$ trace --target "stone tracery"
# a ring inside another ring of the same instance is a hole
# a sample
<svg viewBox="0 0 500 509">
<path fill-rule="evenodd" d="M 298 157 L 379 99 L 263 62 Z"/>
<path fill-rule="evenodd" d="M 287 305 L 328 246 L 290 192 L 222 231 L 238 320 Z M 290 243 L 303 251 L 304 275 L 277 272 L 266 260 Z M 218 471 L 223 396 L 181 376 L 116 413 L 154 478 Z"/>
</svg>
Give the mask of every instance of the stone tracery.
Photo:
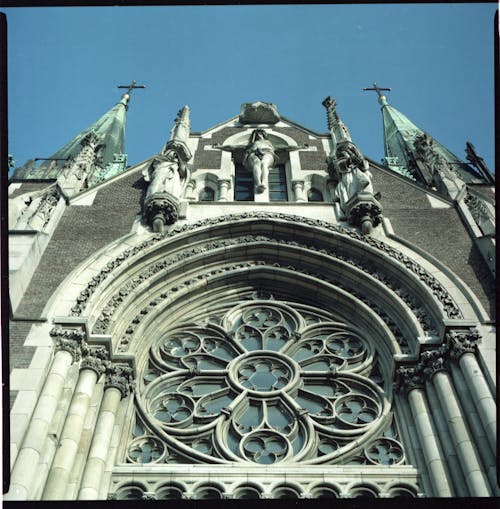
<svg viewBox="0 0 500 509">
<path fill-rule="evenodd" d="M 308 325 L 298 310 L 279 301 L 262 301 L 256 300 L 234 306 L 226 312 L 219 324 L 195 324 L 191 322 L 166 331 L 151 347 L 149 360 L 144 368 L 142 389 L 137 402 L 139 430 L 128 446 L 127 459 L 133 463 L 178 462 L 180 453 L 188 462 L 203 463 L 247 462 L 267 465 L 284 463 L 330 464 L 356 462 L 387 465 L 404 461 L 403 448 L 396 438 L 383 438 L 390 424 L 390 401 L 378 385 L 370 379 L 376 360 L 374 348 L 357 330 L 336 321 Z"/>
</svg>

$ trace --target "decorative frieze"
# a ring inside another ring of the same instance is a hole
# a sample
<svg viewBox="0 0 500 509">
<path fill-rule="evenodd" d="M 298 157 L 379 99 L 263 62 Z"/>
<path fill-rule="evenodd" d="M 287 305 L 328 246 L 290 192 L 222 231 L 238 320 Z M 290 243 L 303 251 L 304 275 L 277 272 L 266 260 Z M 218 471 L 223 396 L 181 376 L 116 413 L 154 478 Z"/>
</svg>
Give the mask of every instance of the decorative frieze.
<svg viewBox="0 0 500 509">
<path fill-rule="evenodd" d="M 132 291 L 151 277 L 163 271 L 168 267 L 182 260 L 214 249 L 253 242 L 262 242 L 299 247 L 326 255 L 354 266 L 369 274 L 394 292 L 415 314 L 425 332 L 429 335 L 437 335 L 436 325 L 421 303 L 411 294 L 400 286 L 400 282 L 382 273 L 375 266 L 337 253 L 331 250 L 327 250 L 317 246 L 302 244 L 298 242 L 284 239 L 275 239 L 261 235 L 248 235 L 236 238 L 213 241 L 190 248 L 170 257 L 164 259 L 149 267 L 134 278 L 122 286 L 109 301 L 94 325 L 94 333 L 103 333 L 107 332 L 112 317 L 119 306 Z M 329 277 L 328 281 L 345 290 L 364 302 L 381 316 L 402 346 L 406 344 L 401 333 L 392 319 L 374 302 L 352 287 L 333 280 Z M 324 273 L 310 273 L 319 279 L 326 280 Z"/>
<path fill-rule="evenodd" d="M 191 286 L 204 279 L 210 279 L 221 274 L 257 266 L 267 266 L 285 269 L 301 273 L 302 274 L 312 276 L 322 281 L 328 282 L 350 293 L 375 311 L 387 325 L 393 333 L 396 339 L 405 352 L 409 349 L 408 343 L 403 334 L 399 329 L 397 325 L 387 313 L 381 310 L 379 306 L 362 294 L 349 287 L 337 281 L 333 281 L 327 277 L 324 273 L 310 271 L 290 265 L 282 265 L 278 263 L 269 264 L 262 260 L 257 261 L 246 262 L 215 268 L 206 273 L 198 275 L 175 285 L 164 291 L 157 297 L 148 303 L 132 320 L 121 339 L 118 346 L 118 351 L 122 352 L 126 351 L 133 335 L 139 325 L 143 320 L 145 316 L 163 301 L 171 297 L 173 294 L 178 295 L 180 291 Z M 99 327 L 106 327 L 110 324 L 109 317 L 101 317 L 99 323 Z M 110 313 L 111 309 L 108 307 L 106 312 Z"/>
<path fill-rule="evenodd" d="M 419 278 L 432 292 L 442 305 L 448 318 L 463 318 L 460 310 L 444 286 L 431 274 L 416 262 L 396 249 L 381 241 L 370 236 L 365 236 L 356 231 L 323 221 L 288 214 L 254 211 L 241 214 L 230 214 L 213 218 L 204 219 L 192 224 L 176 225 L 163 234 L 157 234 L 136 246 L 124 251 L 113 260 L 107 263 L 105 267 L 95 276 L 91 279 L 87 286 L 78 296 L 76 304 L 71 311 L 72 316 L 80 316 L 89 300 L 97 288 L 108 276 L 112 271 L 118 267 L 128 258 L 142 252 L 149 247 L 164 239 L 203 227 L 207 227 L 225 223 L 238 222 L 247 219 L 270 219 L 283 220 L 289 223 L 298 223 L 309 226 L 320 228 L 355 239 L 383 252 L 388 256 L 402 264 Z"/>
</svg>

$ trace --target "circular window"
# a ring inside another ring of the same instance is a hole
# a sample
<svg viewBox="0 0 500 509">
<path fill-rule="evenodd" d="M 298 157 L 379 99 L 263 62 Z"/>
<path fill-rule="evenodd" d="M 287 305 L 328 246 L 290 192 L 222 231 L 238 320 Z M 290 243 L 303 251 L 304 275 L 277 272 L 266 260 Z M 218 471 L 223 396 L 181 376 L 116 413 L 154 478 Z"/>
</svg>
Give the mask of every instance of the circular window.
<svg viewBox="0 0 500 509">
<path fill-rule="evenodd" d="M 288 304 L 271 300 L 259 300 L 238 305 L 227 311 L 218 324 L 212 321 L 199 325 L 191 323 L 168 330 L 152 347 L 149 362 L 144 368 L 145 382 L 137 400 L 145 425 L 157 435 L 130 444 L 128 456 L 132 462 L 159 462 L 167 448 L 171 458 L 181 454 L 185 461 L 248 462 L 263 465 L 270 465 L 289 461 L 315 463 L 334 463 L 349 454 L 354 457 L 364 453 L 368 462 L 389 465 L 401 462 L 403 457 L 399 444 L 389 439 L 373 441 L 374 436 L 381 436 L 388 422 L 384 417 L 389 409 L 389 403 L 382 390 L 370 377 L 375 355 L 372 345 L 354 329 L 337 322 L 308 323 L 307 319 Z"/>
</svg>

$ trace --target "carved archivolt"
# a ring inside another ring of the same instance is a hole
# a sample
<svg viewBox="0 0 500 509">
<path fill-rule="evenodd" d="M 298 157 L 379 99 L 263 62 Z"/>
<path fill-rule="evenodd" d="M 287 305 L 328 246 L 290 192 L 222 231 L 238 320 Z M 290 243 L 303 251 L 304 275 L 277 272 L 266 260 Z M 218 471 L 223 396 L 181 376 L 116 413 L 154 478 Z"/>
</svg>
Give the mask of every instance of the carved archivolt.
<svg viewBox="0 0 500 509">
<path fill-rule="evenodd" d="M 355 231 L 325 222 L 291 215 L 275 213 L 253 212 L 254 213 L 238 214 L 206 219 L 190 225 L 175 226 L 163 235 L 156 235 L 136 246 L 122 252 L 118 257 L 111 261 L 95 276 L 91 280 L 80 294 L 75 305 L 72 309 L 72 316 L 81 316 L 91 297 L 112 272 L 122 265 L 128 258 L 148 251 L 152 246 L 165 239 L 172 238 L 180 234 L 196 230 L 200 228 L 225 224 L 235 222 L 241 223 L 244 219 L 268 219 L 285 220 L 289 223 L 298 223 L 319 228 L 333 233 L 342 235 L 375 249 L 391 259 L 403 265 L 405 269 L 418 278 L 423 285 L 427 287 L 441 305 L 447 318 L 462 318 L 462 313 L 447 290 L 434 276 L 412 259 L 385 243 L 370 236 L 364 236 Z M 384 282 L 387 278 L 387 274 L 382 273 L 383 267 L 371 268 L 353 258 L 347 262 L 359 266 Z M 176 261 L 170 258 L 158 263 L 156 267 L 148 267 L 149 274 L 154 274 L 157 270 L 162 270 Z M 423 314 L 422 306 L 411 304 L 407 297 L 403 297 L 407 303 L 416 309 L 421 308 L 417 313 Z M 322 248 L 315 248 L 315 244 L 308 244 L 306 249 L 322 251 Z M 421 322 L 427 321 L 426 328 L 434 328 L 423 316 Z M 402 296 L 413 293 L 404 290 L 400 292 Z M 328 251 L 328 256 L 335 256 L 332 250 Z M 185 250 L 184 257 L 190 257 L 189 252 Z M 139 278 L 145 279 L 145 275 L 140 275 Z M 141 284 L 137 281 L 133 284 Z M 120 300 L 119 294 L 116 298 Z"/>
</svg>

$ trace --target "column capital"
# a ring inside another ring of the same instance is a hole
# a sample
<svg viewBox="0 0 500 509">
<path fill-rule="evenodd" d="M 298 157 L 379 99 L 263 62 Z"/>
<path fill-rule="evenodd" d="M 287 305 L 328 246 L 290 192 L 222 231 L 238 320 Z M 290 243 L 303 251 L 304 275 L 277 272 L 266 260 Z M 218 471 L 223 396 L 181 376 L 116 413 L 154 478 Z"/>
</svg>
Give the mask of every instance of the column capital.
<svg viewBox="0 0 500 509">
<path fill-rule="evenodd" d="M 426 350 L 421 353 L 419 366 L 425 377 L 430 380 L 437 372 L 449 372 L 449 349 L 447 345 L 442 345 L 441 347 L 430 350 Z"/>
<path fill-rule="evenodd" d="M 94 371 L 99 378 L 105 371 L 106 367 L 106 362 L 108 358 L 108 353 L 106 347 L 101 347 L 91 348 L 86 344 L 82 349 L 82 354 L 83 358 L 80 365 L 80 369 L 88 369 Z"/>
<path fill-rule="evenodd" d="M 394 384 L 396 389 L 398 389 L 402 392 L 407 393 L 414 389 L 422 389 L 425 384 L 425 380 L 422 372 L 418 365 L 414 365 L 410 366 L 402 366 L 397 369 L 395 373 L 395 379 Z"/>
<path fill-rule="evenodd" d="M 105 373 L 106 375 L 104 389 L 114 387 L 120 391 L 122 399 L 126 397 L 134 389 L 134 377 L 133 368 L 127 365 L 123 365 L 108 363 Z"/>
<path fill-rule="evenodd" d="M 65 329 L 59 326 L 55 326 L 49 333 L 55 344 L 55 350 L 57 351 L 61 350 L 69 352 L 72 356 L 74 362 L 80 361 L 82 348 L 85 344 L 84 340 L 86 336 L 85 331 L 78 329 Z"/>
<path fill-rule="evenodd" d="M 450 352 L 451 359 L 458 360 L 464 353 L 476 353 L 478 344 L 481 342 L 481 336 L 476 328 L 471 327 L 466 329 L 450 329 L 445 334 L 445 340 Z"/>
</svg>

